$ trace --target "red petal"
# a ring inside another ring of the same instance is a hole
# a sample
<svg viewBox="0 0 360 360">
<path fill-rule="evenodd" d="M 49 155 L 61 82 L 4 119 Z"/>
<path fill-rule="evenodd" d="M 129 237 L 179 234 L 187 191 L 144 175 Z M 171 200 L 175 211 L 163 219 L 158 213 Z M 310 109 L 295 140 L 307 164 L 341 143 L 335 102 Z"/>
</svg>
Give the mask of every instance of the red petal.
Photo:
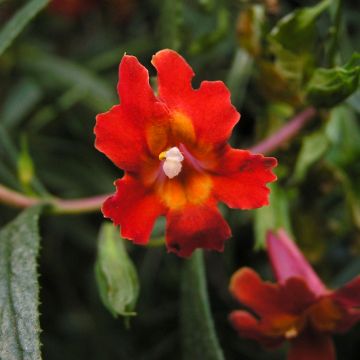
<svg viewBox="0 0 360 360">
<path fill-rule="evenodd" d="M 153 104 L 156 100 L 152 89 L 149 83 L 149 75 L 147 69 L 140 63 L 136 57 L 127 55 L 124 55 L 119 66 L 119 79 L 117 87 L 119 97 L 120 97 L 121 104 L 141 114 L 151 114 Z"/>
<path fill-rule="evenodd" d="M 266 183 L 276 180 L 276 176 L 272 172 L 272 168 L 277 165 L 276 159 L 259 155 L 254 155 L 247 151 L 243 150 L 236 150 L 229 148 L 217 166 L 216 173 L 213 177 L 214 189 L 214 193 L 217 199 L 225 203 L 231 208 L 250 209 L 257 208 L 268 204 L 269 189 L 266 187 Z"/>
<path fill-rule="evenodd" d="M 303 311 L 307 309 L 315 300 L 315 298 L 301 279 L 295 278 L 289 279 L 283 286 L 262 281 L 258 274 L 250 268 L 242 268 L 231 277 L 230 290 L 235 297 L 242 303 L 250 308 L 266 321 L 269 316 L 274 323 L 282 323 L 286 316 L 296 316 L 301 315 Z"/>
<path fill-rule="evenodd" d="M 308 287 L 318 296 L 330 293 L 329 292 L 323 283 L 314 271 L 309 263 L 305 258 L 296 245 L 288 236 L 284 230 L 279 230 L 276 234 L 269 231 L 267 238 L 267 246 L 269 258 L 274 272 L 277 279 L 280 283 L 284 283 L 289 277 L 298 277 L 304 279 Z"/>
<path fill-rule="evenodd" d="M 234 297 L 236 297 L 239 301 L 253 310 L 260 316 L 266 316 L 266 314 L 271 314 L 282 310 L 279 306 L 279 286 L 275 284 L 272 284 L 262 281 L 258 274 L 253 270 L 249 268 L 242 268 L 234 273 L 231 279 L 230 286 L 230 290 Z"/>
<path fill-rule="evenodd" d="M 210 249 L 219 251 L 223 251 L 224 241 L 231 236 L 231 231 L 228 225 L 214 205 L 206 204 L 202 205 L 188 205 L 180 211 L 173 210 L 168 212 L 167 217 L 166 239 L 169 252 L 175 252 L 178 256 L 186 257 L 190 256 L 195 249 L 200 248 Z"/>
<path fill-rule="evenodd" d="M 119 167 L 128 171 L 137 171 L 147 155 L 147 148 L 146 131 L 149 124 L 157 123 L 167 116 L 168 112 L 163 104 L 157 101 L 149 84 L 149 76 L 147 71 L 138 61 L 135 57 L 125 55 L 122 60 L 119 69 L 119 77 L 118 90 L 121 101 L 121 105 L 115 106 L 109 111 L 97 116 L 95 129 L 96 138 L 95 147 L 106 155 Z"/>
<path fill-rule="evenodd" d="M 148 242 L 152 228 L 157 217 L 165 213 L 164 207 L 157 196 L 142 186 L 142 184 L 130 176 L 126 176 L 115 182 L 117 189 L 116 193 L 105 201 L 102 210 L 105 217 L 111 218 L 114 223 L 121 226 L 121 235 L 137 244 L 145 244 Z"/>
<path fill-rule="evenodd" d="M 337 325 L 336 330 L 338 332 L 346 332 L 360 320 L 360 276 L 357 277 L 337 290 L 333 292 L 331 296 L 339 305 L 343 307 L 344 314 L 343 314 L 342 318 Z"/>
<path fill-rule="evenodd" d="M 332 339 L 328 336 L 317 333 L 304 332 L 298 337 L 291 341 L 291 345 L 290 350 L 288 356 L 288 360 L 335 360 L 336 358 L 335 351 Z"/>
<path fill-rule="evenodd" d="M 166 102 L 171 111 L 178 111 L 186 115 L 192 120 L 198 140 L 213 144 L 222 144 L 228 139 L 234 126 L 238 122 L 240 115 L 231 104 L 229 91 L 221 81 L 216 81 L 212 82 L 206 81 L 202 82 L 199 89 L 194 90 L 191 85 L 191 81 L 194 75 L 193 71 L 186 61 L 177 53 L 171 50 L 162 50 L 154 55 L 152 62 L 158 72 L 159 97 Z"/>
<path fill-rule="evenodd" d="M 141 159 L 144 153 L 144 145 L 145 143 L 143 131 L 139 131 L 138 127 L 135 123 L 133 118 L 122 106 L 116 105 L 109 111 L 105 113 L 97 115 L 96 124 L 94 131 L 96 135 L 96 140 L 95 145 L 98 150 L 102 152 L 116 165 L 120 168 L 130 171 L 137 171 L 141 164 Z"/>
<path fill-rule="evenodd" d="M 259 341 L 263 345 L 269 347 L 274 347 L 280 345 L 283 341 L 283 337 L 273 337 L 267 336 L 260 322 L 252 315 L 246 311 L 242 311 L 234 311 L 230 314 L 229 319 L 232 325 L 237 331 L 240 337 L 243 337 Z"/>
<path fill-rule="evenodd" d="M 356 276 L 353 280 L 346 284 L 342 287 L 335 291 L 334 290 L 333 296 L 336 301 L 347 307 L 356 307 L 360 308 L 360 276 Z"/>
</svg>

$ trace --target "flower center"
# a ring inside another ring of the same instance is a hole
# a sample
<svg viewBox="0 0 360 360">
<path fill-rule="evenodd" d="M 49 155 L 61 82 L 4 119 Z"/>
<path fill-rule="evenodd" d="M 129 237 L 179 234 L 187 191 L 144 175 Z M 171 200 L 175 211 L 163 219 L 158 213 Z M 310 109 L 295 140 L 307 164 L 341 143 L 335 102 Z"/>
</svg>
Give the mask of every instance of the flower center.
<svg viewBox="0 0 360 360">
<path fill-rule="evenodd" d="M 178 175 L 181 171 L 182 167 L 182 162 L 184 159 L 184 157 L 180 151 L 177 147 L 173 147 L 168 150 L 160 153 L 159 155 L 159 159 L 164 161 L 163 166 L 163 170 L 166 175 L 167 176 L 171 179 Z"/>
</svg>

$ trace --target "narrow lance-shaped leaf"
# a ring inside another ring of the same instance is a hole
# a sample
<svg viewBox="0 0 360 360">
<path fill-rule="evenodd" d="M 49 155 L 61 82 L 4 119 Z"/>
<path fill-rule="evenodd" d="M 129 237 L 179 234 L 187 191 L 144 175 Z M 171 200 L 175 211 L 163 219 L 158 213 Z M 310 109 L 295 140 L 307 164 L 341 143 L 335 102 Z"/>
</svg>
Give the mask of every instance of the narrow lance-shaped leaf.
<svg viewBox="0 0 360 360">
<path fill-rule="evenodd" d="M 104 304 L 113 315 L 132 316 L 137 314 L 134 311 L 139 292 L 139 283 L 136 270 L 126 251 L 124 240 L 120 238 L 118 229 L 109 223 L 105 223 L 101 228 L 98 243 L 98 254 L 95 269 L 96 278 L 101 298 Z"/>
<path fill-rule="evenodd" d="M 115 94 L 105 81 L 92 72 L 80 65 L 63 58 L 47 54 L 36 48 L 30 47 L 24 47 L 20 64 L 24 67 L 24 70 L 38 75 L 40 80 L 47 79 L 47 86 L 53 86 L 67 89 L 72 88 L 77 89 L 78 93 L 86 100 L 93 109 L 97 110 L 107 108 L 116 102 Z"/>
<path fill-rule="evenodd" d="M 182 275 L 181 316 L 183 348 L 183 359 L 224 360 L 224 356 L 218 341 L 215 330 L 210 308 L 207 291 L 203 255 L 203 251 L 197 250 L 190 259 L 185 262 Z"/>
<path fill-rule="evenodd" d="M 330 118 L 326 128 L 326 133 L 331 145 L 324 159 L 333 171 L 335 176 L 342 184 L 348 205 L 355 225 L 360 229 L 360 184 L 358 180 L 360 175 L 360 127 L 357 121 L 356 116 L 352 110 L 345 106 L 340 106 L 333 109 L 330 114 Z"/>
<path fill-rule="evenodd" d="M 48 4 L 50 0 L 32 0 L 23 6 L 5 25 L 0 31 L 0 56 L 9 47 L 14 40 L 21 32 L 28 23 Z"/>
<path fill-rule="evenodd" d="M 19 81 L 7 91 L 7 95 L 4 99 L 3 106 L 0 113 L 1 122 L 5 128 L 14 128 L 18 126 L 34 109 L 41 99 L 43 95 L 42 91 L 40 87 L 36 82 L 31 79 L 26 78 Z"/>
<path fill-rule="evenodd" d="M 256 240 L 255 245 L 256 250 L 265 248 L 265 243 L 267 231 L 270 229 L 275 229 L 281 227 L 285 228 L 288 233 L 292 234 L 289 212 L 289 194 L 283 189 L 279 187 L 275 182 L 269 185 L 271 190 L 270 195 L 270 205 L 256 210 L 255 213 L 255 219 L 254 223 L 255 237 Z"/>
<path fill-rule="evenodd" d="M 39 299 L 38 275 L 36 269 L 36 260 L 39 250 L 38 220 L 42 207 L 38 206 L 26 210 L 0 231 L 0 360 L 41 360 L 39 336 L 40 331 L 38 307 Z"/>
<path fill-rule="evenodd" d="M 179 49 L 181 42 L 181 34 L 180 29 L 182 22 L 182 0 L 162 0 L 160 11 L 159 26 L 160 40 L 161 44 L 164 48 L 168 47 L 175 50 Z"/>
<path fill-rule="evenodd" d="M 317 161 L 322 158 L 329 146 L 329 142 L 323 130 L 321 130 L 304 137 L 302 141 L 302 145 L 296 161 L 294 172 L 292 180 L 296 182 L 301 181 L 304 179 L 309 168 Z"/>
</svg>

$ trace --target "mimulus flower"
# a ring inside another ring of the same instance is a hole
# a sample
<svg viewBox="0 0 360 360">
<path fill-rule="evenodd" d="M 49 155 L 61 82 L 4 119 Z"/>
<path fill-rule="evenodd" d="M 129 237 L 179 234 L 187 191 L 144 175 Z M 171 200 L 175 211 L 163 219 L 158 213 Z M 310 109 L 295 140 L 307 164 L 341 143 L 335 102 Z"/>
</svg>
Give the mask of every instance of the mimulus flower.
<svg viewBox="0 0 360 360">
<path fill-rule="evenodd" d="M 198 89 L 193 89 L 191 83 L 194 74 L 191 68 L 181 56 L 172 50 L 163 50 L 154 55 L 152 62 L 158 73 L 158 96 L 154 95 L 149 83 L 148 71 L 139 63 L 136 57 L 125 55 L 120 63 L 118 90 L 121 104 L 98 116 L 95 128 L 96 140 L 95 146 L 126 173 L 123 177 L 115 182 L 117 192 L 105 201 L 102 210 L 105 217 L 111 218 L 116 225 L 120 225 L 122 236 L 138 244 L 147 244 L 155 221 L 160 216 L 166 216 L 166 242 L 168 250 L 182 256 L 188 256 L 197 248 L 222 250 L 226 239 L 231 236 L 230 228 L 217 209 L 218 201 L 225 202 L 230 208 L 251 209 L 267 205 L 269 190 L 265 184 L 276 179 L 271 169 L 276 165 L 276 159 L 253 154 L 244 150 L 235 150 L 228 145 L 227 141 L 240 116 L 231 104 L 229 91 L 221 81 L 203 81 Z"/>
<path fill-rule="evenodd" d="M 271 264 L 277 280 L 276 284 L 262 281 L 256 272 L 248 268 L 243 268 L 237 271 L 231 279 L 230 290 L 235 297 L 244 305 L 253 311 L 254 315 L 242 310 L 231 312 L 230 321 L 241 336 L 256 340 L 267 347 L 275 347 L 287 340 L 291 343 L 287 360 L 332 360 L 336 358 L 331 334 L 345 332 L 360 319 L 360 275 L 338 290 L 330 290 L 322 282 L 296 246 L 288 237 L 284 231 L 280 230 L 277 234 L 269 232 L 267 238 L 268 252 Z"/>
</svg>

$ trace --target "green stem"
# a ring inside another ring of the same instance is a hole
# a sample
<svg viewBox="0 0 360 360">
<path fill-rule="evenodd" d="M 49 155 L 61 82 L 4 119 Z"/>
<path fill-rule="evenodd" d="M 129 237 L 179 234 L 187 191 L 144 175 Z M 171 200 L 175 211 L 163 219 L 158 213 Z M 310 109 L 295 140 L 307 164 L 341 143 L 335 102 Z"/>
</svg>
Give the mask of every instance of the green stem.
<svg viewBox="0 0 360 360">
<path fill-rule="evenodd" d="M 224 360 L 224 356 L 217 337 L 210 307 L 206 281 L 204 258 L 203 250 L 196 250 L 190 258 L 186 260 L 183 265 L 181 293 L 181 319 L 183 347 L 183 359 L 189 359 L 216 360 Z"/>
</svg>

